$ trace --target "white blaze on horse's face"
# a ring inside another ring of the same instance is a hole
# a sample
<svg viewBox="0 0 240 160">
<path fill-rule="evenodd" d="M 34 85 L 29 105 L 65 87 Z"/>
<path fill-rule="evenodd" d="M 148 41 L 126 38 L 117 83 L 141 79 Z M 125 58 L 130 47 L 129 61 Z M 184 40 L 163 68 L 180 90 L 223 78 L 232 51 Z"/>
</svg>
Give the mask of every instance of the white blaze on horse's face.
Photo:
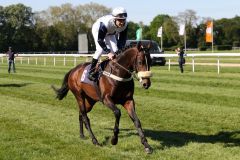
<svg viewBox="0 0 240 160">
<path fill-rule="evenodd" d="M 151 73 L 150 68 L 149 61 L 146 54 L 142 53 L 146 51 L 140 51 L 142 52 L 138 52 L 141 54 L 138 54 L 137 59 L 137 71 L 138 71 L 137 75 L 139 79 L 140 82 L 145 89 L 148 89 L 149 88 L 151 84 L 150 78 L 152 75 L 152 71 Z"/>
</svg>

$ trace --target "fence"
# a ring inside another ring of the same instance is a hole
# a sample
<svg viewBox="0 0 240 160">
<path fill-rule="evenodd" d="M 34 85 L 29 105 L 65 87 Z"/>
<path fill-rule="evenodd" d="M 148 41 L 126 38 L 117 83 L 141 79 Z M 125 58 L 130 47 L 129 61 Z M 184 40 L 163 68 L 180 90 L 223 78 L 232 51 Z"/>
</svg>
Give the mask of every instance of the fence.
<svg viewBox="0 0 240 160">
<path fill-rule="evenodd" d="M 59 61 L 62 61 L 64 66 L 65 66 L 67 61 L 69 61 L 65 58 L 73 58 L 73 60 L 69 60 L 72 61 L 73 61 L 73 66 L 77 65 L 77 58 L 81 57 L 85 58 L 85 61 L 90 61 L 93 55 L 91 54 L 19 54 L 17 58 L 16 57 L 16 61 L 20 61 L 21 64 L 23 64 L 23 61 L 28 61 L 25 63 L 30 64 L 30 58 L 35 58 L 35 62 L 36 66 L 38 64 L 38 60 L 39 58 L 43 58 L 43 65 L 47 66 L 47 57 L 49 57 L 53 58 L 52 63 L 54 67 L 56 64 L 56 57 L 62 57 L 63 59 Z M 220 57 L 240 57 L 240 53 L 197 53 L 195 54 L 187 54 L 186 58 L 187 57 L 188 57 L 192 58 L 192 62 L 190 63 L 192 66 L 192 71 L 195 72 L 195 58 L 198 57 L 213 57 L 217 59 L 216 63 L 218 75 L 220 72 L 220 66 L 223 64 L 220 64 Z M 179 56 L 176 54 L 152 54 L 151 57 L 164 57 L 168 58 L 168 68 L 169 72 L 171 69 L 171 65 L 175 63 L 170 62 L 172 61 L 170 60 Z M 0 54 L 0 57 L 3 64 L 4 62 L 4 58 L 6 58 L 6 55 L 4 54 Z M 240 67 L 240 63 L 238 63 L 235 65 Z M 102 56 L 106 56 L 108 55 L 104 55 Z"/>
<path fill-rule="evenodd" d="M 77 64 L 77 58 L 78 58 L 82 57 L 87 59 L 85 59 L 86 63 L 92 56 L 92 54 L 18 54 L 18 55 L 15 60 L 15 62 L 20 62 L 20 64 L 23 64 L 25 62 L 26 64 L 30 64 L 30 61 L 35 61 L 36 66 L 38 64 L 40 60 L 43 60 L 43 65 L 46 66 L 47 64 L 47 58 L 52 58 L 52 62 L 53 66 L 56 66 L 56 62 L 60 60 L 56 58 L 58 57 L 62 57 L 63 59 L 59 61 L 62 61 L 64 66 L 65 66 L 68 61 L 72 61 L 74 66 L 78 65 Z M 6 58 L 5 62 L 6 60 L 7 62 L 7 58 L 5 54 L 0 54 L 2 64 L 3 62 L 4 64 L 4 58 Z M 71 60 L 69 60 L 69 58 L 74 58 Z"/>
<path fill-rule="evenodd" d="M 192 67 L 192 71 L 195 72 L 195 57 L 215 57 L 217 61 L 216 65 L 217 67 L 217 71 L 219 75 L 220 71 L 220 57 L 240 57 L 240 53 L 198 53 L 194 54 L 187 54 L 186 58 L 187 57 L 193 58 L 192 59 L 192 64 L 191 62 Z M 178 57 L 178 55 L 176 54 L 166 54 L 160 55 L 162 54 L 156 54 L 158 55 L 154 55 L 154 57 L 169 57 L 168 62 L 168 67 L 169 71 L 171 67 L 171 58 L 174 57 Z M 240 64 L 239 63 L 235 65 L 240 67 Z"/>
</svg>

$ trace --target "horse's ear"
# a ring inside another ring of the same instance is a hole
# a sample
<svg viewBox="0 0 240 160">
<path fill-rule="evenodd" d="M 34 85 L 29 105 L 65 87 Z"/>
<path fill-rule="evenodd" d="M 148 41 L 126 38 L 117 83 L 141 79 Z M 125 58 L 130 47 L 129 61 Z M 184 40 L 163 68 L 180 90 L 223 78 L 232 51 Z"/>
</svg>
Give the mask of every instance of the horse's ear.
<svg viewBox="0 0 240 160">
<path fill-rule="evenodd" d="M 149 48 L 149 51 L 152 45 L 152 39 L 147 46 L 148 50 Z"/>
<path fill-rule="evenodd" d="M 142 43 L 141 41 L 138 41 L 137 46 L 137 48 L 139 51 L 143 48 Z"/>
</svg>

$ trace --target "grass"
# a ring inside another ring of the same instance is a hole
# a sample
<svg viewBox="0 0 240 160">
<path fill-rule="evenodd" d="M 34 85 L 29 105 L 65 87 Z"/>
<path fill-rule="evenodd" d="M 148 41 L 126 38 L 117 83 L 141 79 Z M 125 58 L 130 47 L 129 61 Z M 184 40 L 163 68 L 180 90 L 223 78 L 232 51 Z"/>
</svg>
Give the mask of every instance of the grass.
<svg viewBox="0 0 240 160">
<path fill-rule="evenodd" d="M 0 160 L 50 160 L 59 159 L 63 160 L 84 159 L 112 159 L 116 160 L 125 159 L 162 159 L 167 160 L 178 159 L 182 160 L 191 159 L 205 159 L 210 160 L 214 159 L 223 160 L 240 159 L 240 118 L 240 93 L 240 72 L 239 68 L 233 67 L 222 68 L 218 76 L 216 66 L 197 66 L 194 73 L 191 71 L 191 65 L 186 65 L 184 74 L 180 73 L 177 65 L 173 65 L 170 72 L 167 66 L 162 67 L 156 66 L 152 68 L 154 75 L 152 78 L 152 86 L 147 90 L 142 89 L 137 81 L 135 84 L 135 89 L 136 110 L 150 145 L 154 148 L 154 153 L 148 156 L 145 152 L 132 122 L 123 108 L 119 106 L 121 110 L 122 114 L 120 125 L 119 143 L 115 146 L 111 146 L 110 139 L 113 134 L 112 130 L 114 123 L 114 117 L 112 112 L 99 102 L 89 114 L 93 130 L 100 143 L 104 146 L 100 147 L 94 146 L 86 131 L 87 139 L 83 140 L 79 138 L 78 115 L 78 111 L 75 99 L 71 93 L 62 101 L 56 100 L 54 93 L 50 87 L 51 84 L 60 85 L 65 74 L 72 66 L 72 64 L 64 66 L 47 66 L 31 64 L 16 64 L 17 70 L 17 74 L 8 74 L 6 64 L 1 64 L 0 71 Z"/>
</svg>

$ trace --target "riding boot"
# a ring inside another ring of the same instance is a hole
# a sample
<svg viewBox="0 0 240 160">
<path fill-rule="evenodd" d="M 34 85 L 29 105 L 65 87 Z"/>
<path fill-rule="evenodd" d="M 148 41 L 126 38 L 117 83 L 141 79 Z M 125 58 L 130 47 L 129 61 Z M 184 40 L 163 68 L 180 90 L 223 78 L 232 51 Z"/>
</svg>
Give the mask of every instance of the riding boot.
<svg viewBox="0 0 240 160">
<path fill-rule="evenodd" d="M 97 72 L 95 71 L 96 65 L 98 61 L 98 60 L 93 58 L 91 64 L 91 66 L 89 70 L 88 76 L 89 80 L 94 81 L 98 80 L 97 79 Z"/>
</svg>

